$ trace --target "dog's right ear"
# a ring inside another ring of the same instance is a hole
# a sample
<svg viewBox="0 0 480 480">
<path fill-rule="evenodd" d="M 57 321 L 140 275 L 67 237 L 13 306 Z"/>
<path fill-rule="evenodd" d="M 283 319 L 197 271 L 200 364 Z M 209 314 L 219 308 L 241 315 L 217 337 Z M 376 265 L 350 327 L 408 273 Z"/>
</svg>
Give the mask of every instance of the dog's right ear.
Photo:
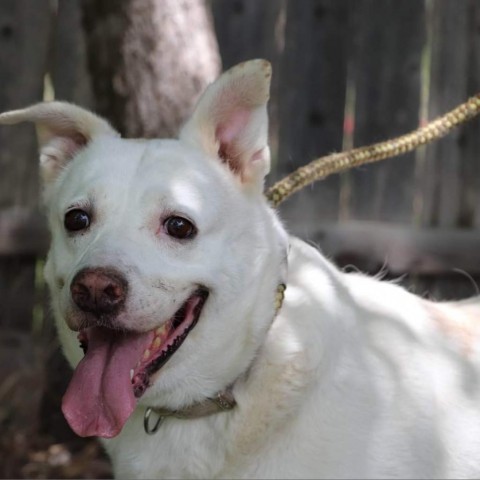
<svg viewBox="0 0 480 480">
<path fill-rule="evenodd" d="M 104 120 L 92 113 L 75 105 L 63 102 L 44 102 L 19 110 L 12 111 L 0 114 L 0 124 L 14 124 L 22 122 L 33 122 L 36 128 L 40 152 L 40 169 L 43 182 L 47 184 L 54 180 L 65 165 L 84 147 L 95 137 L 100 135 L 119 136 L 117 132 Z"/>
<path fill-rule="evenodd" d="M 253 185 L 259 193 L 263 191 L 263 180 L 270 168 L 270 153 L 268 145 L 268 127 L 267 104 L 269 97 L 271 70 L 269 62 L 258 59 L 242 63 L 225 72 L 209 86 L 200 99 L 192 115 L 180 132 L 180 139 L 204 151 L 210 156 L 222 162 L 239 178 L 244 185 Z"/>
</svg>

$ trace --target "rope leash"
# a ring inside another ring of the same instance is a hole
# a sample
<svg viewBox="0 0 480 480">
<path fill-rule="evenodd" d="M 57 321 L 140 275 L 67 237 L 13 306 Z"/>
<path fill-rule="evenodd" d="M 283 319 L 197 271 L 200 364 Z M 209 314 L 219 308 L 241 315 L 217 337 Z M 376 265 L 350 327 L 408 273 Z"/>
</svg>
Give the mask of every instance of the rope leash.
<svg viewBox="0 0 480 480">
<path fill-rule="evenodd" d="M 412 151 L 421 146 L 429 143 L 444 136 L 456 127 L 476 117 L 480 112 L 480 92 L 466 102 L 440 117 L 424 126 L 407 134 L 385 141 L 339 153 L 330 154 L 314 160 L 308 164 L 299 168 L 269 188 L 265 195 L 272 206 L 276 207 L 297 191 L 314 182 L 323 179 L 332 174 L 342 172 L 351 168 L 392 157 Z"/>
</svg>

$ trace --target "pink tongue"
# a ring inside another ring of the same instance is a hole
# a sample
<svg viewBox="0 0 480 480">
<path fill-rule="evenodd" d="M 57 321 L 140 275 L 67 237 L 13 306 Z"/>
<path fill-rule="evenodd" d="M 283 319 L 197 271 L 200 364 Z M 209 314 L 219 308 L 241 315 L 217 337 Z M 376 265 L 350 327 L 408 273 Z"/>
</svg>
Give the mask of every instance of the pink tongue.
<svg viewBox="0 0 480 480">
<path fill-rule="evenodd" d="M 130 378 L 130 370 L 135 367 L 151 340 L 151 333 L 136 334 L 116 332 L 96 327 L 89 330 L 88 335 L 88 349 L 86 354 L 75 369 L 72 379 L 62 401 L 62 410 L 71 428 L 81 437 L 98 436 L 106 438 L 110 438 L 119 434 L 123 426 L 135 408 L 136 402 Z"/>
</svg>

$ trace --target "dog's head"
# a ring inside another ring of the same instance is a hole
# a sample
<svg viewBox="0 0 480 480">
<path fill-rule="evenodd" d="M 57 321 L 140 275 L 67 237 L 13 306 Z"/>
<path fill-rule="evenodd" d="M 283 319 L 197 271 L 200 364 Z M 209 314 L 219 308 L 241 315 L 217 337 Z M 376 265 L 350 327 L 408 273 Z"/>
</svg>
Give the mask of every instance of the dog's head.
<svg viewBox="0 0 480 480">
<path fill-rule="evenodd" d="M 52 239 L 45 275 L 51 292 L 53 308 L 65 353 L 76 370 L 64 399 L 63 410 L 72 428 L 81 435 L 116 436 L 138 403 L 154 406 L 158 404 L 175 408 L 215 393 L 233 382 L 247 368 L 261 344 L 274 314 L 274 294 L 281 277 L 287 236 L 263 197 L 263 180 L 270 167 L 267 140 L 267 105 L 271 72 L 268 62 L 258 60 L 241 64 L 224 74 L 207 89 L 177 140 L 123 140 L 106 121 L 78 107 L 64 103 L 44 103 L 0 116 L 0 123 L 35 122 L 38 133 L 44 193 Z"/>
</svg>

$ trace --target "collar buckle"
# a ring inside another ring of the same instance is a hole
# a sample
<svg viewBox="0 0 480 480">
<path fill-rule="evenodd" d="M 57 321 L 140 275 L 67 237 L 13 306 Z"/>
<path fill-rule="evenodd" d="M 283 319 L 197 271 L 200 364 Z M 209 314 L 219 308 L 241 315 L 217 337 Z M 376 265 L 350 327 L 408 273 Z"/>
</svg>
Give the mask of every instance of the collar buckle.
<svg viewBox="0 0 480 480">
<path fill-rule="evenodd" d="M 218 393 L 213 397 L 208 397 L 203 401 L 195 403 L 181 410 L 172 410 L 164 408 L 159 408 L 149 407 L 145 410 L 144 419 L 144 430 L 149 435 L 155 434 L 159 429 L 165 418 L 170 417 L 184 420 L 187 419 L 194 419 L 212 415 L 218 413 L 232 410 L 237 405 L 231 388 Z M 155 423 L 151 427 L 150 420 L 153 411 L 158 417 Z"/>
</svg>

